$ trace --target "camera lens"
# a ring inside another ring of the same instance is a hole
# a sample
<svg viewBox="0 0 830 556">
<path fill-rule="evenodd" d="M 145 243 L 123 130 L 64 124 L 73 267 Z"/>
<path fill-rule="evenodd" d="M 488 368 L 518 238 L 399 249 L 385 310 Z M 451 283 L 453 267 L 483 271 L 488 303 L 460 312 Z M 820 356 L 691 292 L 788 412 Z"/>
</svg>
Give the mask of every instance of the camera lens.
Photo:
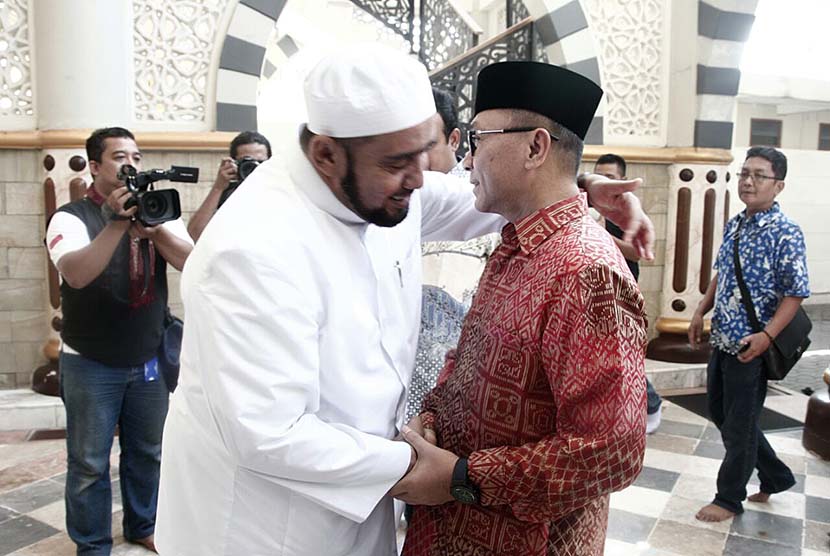
<svg viewBox="0 0 830 556">
<path fill-rule="evenodd" d="M 143 196 L 142 203 L 145 215 L 149 218 L 160 218 L 164 216 L 168 209 L 168 203 L 164 196 L 156 193 L 157 192 L 148 192 Z"/>
<path fill-rule="evenodd" d="M 239 182 L 245 180 L 256 168 L 261 162 L 249 157 L 245 157 L 237 161 L 237 170 L 239 178 Z"/>
</svg>

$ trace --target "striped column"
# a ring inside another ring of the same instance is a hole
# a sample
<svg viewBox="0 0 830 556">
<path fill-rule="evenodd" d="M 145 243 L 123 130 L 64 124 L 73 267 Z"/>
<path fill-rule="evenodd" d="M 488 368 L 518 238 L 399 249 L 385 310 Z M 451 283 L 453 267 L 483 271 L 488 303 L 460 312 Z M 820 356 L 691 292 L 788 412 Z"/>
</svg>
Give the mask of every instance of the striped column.
<svg viewBox="0 0 830 556">
<path fill-rule="evenodd" d="M 232 16 L 222 48 L 217 76 L 216 91 L 216 131 L 240 131 L 257 129 L 257 110 L 256 106 L 258 83 L 262 74 L 267 42 L 285 5 L 286 0 L 240 0 Z"/>
<path fill-rule="evenodd" d="M 550 62 L 565 67 L 590 79 L 601 86 L 600 68 L 593 39 L 589 27 L 588 20 L 579 0 L 545 0 L 543 4 L 546 12 L 539 14 L 532 4 L 527 6 L 535 19 L 535 24 Z M 585 140 L 585 144 L 603 144 L 603 125 L 604 99 L 600 105 Z"/>
<path fill-rule="evenodd" d="M 748 38 L 752 27 L 757 0 L 701 0 L 698 4 L 697 87 L 697 102 L 694 135 L 694 146 L 727 149 L 731 149 L 734 121 L 735 99 L 738 92 L 740 77 L 739 63 L 744 43 Z"/>
</svg>

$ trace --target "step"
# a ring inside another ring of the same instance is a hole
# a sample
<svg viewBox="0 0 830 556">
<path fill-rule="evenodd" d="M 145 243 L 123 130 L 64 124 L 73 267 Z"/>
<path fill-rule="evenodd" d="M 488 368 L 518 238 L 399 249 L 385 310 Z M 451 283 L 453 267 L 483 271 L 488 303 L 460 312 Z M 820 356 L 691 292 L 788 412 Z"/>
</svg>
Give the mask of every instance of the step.
<svg viewBox="0 0 830 556">
<path fill-rule="evenodd" d="M 62 401 L 59 397 L 48 396 L 26 389 L 18 390 L 0 390 L 0 431 L 40 429 L 53 429 L 64 428 L 66 423 L 65 411 Z"/>
<path fill-rule="evenodd" d="M 40 394 L 30 390 L 0 390 L 0 431 L 40 429 L 57 429 L 65 427 L 66 420 L 64 407 L 60 398 Z M 685 391 L 698 390 L 706 387 L 706 364 L 687 364 L 666 362 L 646 359 L 645 374 L 659 393 L 676 395 Z M 825 351 L 805 353 L 805 358 L 815 355 L 824 355 Z"/>
<path fill-rule="evenodd" d="M 668 362 L 646 359 L 645 364 L 645 374 L 659 394 L 670 392 L 675 395 L 680 391 L 690 389 L 698 389 L 706 386 L 706 363 L 689 364 Z"/>
<path fill-rule="evenodd" d="M 0 431 L 43 429 L 59 429 L 65 427 L 66 420 L 64 407 L 61 398 L 43 395 L 30 390 L 0 390 Z M 646 374 L 658 392 L 676 391 L 706 386 L 706 364 L 690 365 L 646 360 Z"/>
</svg>

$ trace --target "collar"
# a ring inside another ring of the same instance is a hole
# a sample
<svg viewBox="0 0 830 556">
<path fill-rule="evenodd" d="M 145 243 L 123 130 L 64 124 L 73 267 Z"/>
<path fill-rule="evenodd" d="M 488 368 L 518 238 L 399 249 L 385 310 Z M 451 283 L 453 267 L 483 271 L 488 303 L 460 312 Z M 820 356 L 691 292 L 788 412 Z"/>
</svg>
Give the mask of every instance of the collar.
<svg viewBox="0 0 830 556">
<path fill-rule="evenodd" d="M 519 243 L 523 252 L 528 255 L 549 237 L 566 224 L 587 214 L 588 207 L 587 202 L 587 196 L 584 192 L 575 195 L 541 209 L 517 222 L 515 227 Z"/>
<path fill-rule="evenodd" d="M 336 198 L 328 186 L 321 178 L 303 152 L 296 140 L 287 149 L 287 165 L 289 173 L 297 188 L 317 207 L 345 224 L 352 225 L 369 226 L 367 222 L 344 205 Z"/>
<path fill-rule="evenodd" d="M 775 200 L 771 207 L 764 211 L 756 213 L 749 218 L 746 217 L 746 208 L 740 213 L 746 224 L 753 223 L 759 227 L 764 227 L 775 219 L 781 212 L 779 203 Z"/>
<path fill-rule="evenodd" d="M 501 230 L 501 244 L 513 250 L 519 249 L 519 241 L 517 233 L 516 226 L 512 223 L 508 222 Z"/>
<path fill-rule="evenodd" d="M 86 191 L 86 197 L 90 199 L 94 204 L 98 206 L 102 206 L 106 199 L 102 194 L 95 189 L 93 185 L 90 185 Z"/>
</svg>

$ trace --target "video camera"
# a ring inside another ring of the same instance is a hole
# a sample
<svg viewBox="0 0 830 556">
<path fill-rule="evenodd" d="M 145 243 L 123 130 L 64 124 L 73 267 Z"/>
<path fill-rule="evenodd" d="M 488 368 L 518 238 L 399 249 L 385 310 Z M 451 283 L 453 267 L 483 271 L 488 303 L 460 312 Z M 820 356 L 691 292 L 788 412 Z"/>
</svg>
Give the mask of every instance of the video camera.
<svg viewBox="0 0 830 556">
<path fill-rule="evenodd" d="M 222 205 L 238 187 L 257 167 L 261 162 L 250 156 L 245 156 L 234 161 L 237 167 L 237 171 L 238 179 L 230 182 L 221 195 L 217 208 L 222 206 Z"/>
<path fill-rule="evenodd" d="M 154 190 L 152 184 L 157 181 L 164 180 L 178 182 L 197 183 L 200 169 L 191 167 L 173 166 L 168 170 L 155 169 L 139 172 L 132 165 L 123 165 L 119 171 L 118 177 L 126 186 L 133 196 L 124 205 L 124 209 L 128 209 L 133 206 L 137 206 L 136 218 L 145 226 L 152 226 L 176 219 L 181 216 L 179 193 L 174 189 Z"/>
</svg>

